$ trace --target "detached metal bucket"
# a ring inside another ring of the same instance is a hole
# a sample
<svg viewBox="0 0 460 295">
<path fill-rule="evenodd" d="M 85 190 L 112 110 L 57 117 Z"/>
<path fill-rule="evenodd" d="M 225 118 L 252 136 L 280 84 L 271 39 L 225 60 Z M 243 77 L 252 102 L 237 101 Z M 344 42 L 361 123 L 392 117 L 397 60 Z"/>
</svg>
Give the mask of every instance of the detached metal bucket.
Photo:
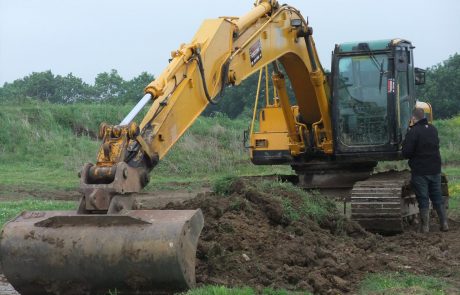
<svg viewBox="0 0 460 295">
<path fill-rule="evenodd" d="M 118 294 L 143 294 L 170 293 L 195 286 L 195 258 L 198 239 L 204 223 L 202 212 L 198 210 L 133 210 L 120 215 L 78 215 L 67 211 L 33 212 L 24 212 L 13 220 L 6 224 L 1 234 L 0 247 L 0 258 L 5 276 L 15 289 L 24 295 L 37 294 L 104 294 L 116 290 Z"/>
</svg>

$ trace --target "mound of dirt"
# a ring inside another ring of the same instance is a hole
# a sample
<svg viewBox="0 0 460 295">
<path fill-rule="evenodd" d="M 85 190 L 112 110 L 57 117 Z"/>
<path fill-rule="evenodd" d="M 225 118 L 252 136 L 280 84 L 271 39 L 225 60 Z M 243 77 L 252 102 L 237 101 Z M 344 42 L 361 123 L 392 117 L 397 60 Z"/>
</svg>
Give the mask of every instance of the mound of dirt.
<svg viewBox="0 0 460 295">
<path fill-rule="evenodd" d="M 261 191 L 247 181 L 239 180 L 233 183 L 228 196 L 221 196 L 211 193 L 201 193 L 195 198 L 179 204 L 167 204 L 167 209 L 192 209 L 201 208 L 205 217 L 205 225 L 198 245 L 196 274 L 198 285 L 250 286 L 259 290 L 267 288 L 294 290 L 307 290 L 316 294 L 342 294 L 355 292 L 366 274 L 385 271 L 401 271 L 432 275 L 434 270 L 444 273 L 447 278 L 454 273 L 458 273 L 460 257 L 458 249 L 458 240 L 454 245 L 439 233 L 422 235 L 412 231 L 393 237 L 384 237 L 366 232 L 356 223 L 348 220 L 333 212 L 319 222 L 307 217 L 300 218 L 295 221 L 287 217 L 281 200 L 289 199 L 293 206 L 301 206 L 302 198 L 298 193 L 276 190 L 269 193 Z M 456 228 L 449 234 L 455 236 Z"/>
</svg>

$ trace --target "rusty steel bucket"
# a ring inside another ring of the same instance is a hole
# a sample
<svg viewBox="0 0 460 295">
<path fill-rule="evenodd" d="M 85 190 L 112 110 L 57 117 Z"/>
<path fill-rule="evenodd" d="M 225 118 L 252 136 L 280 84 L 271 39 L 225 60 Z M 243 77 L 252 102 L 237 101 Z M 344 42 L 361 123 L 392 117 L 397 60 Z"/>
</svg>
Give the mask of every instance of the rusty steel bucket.
<svg viewBox="0 0 460 295">
<path fill-rule="evenodd" d="M 169 293 L 187 289 L 195 285 L 195 258 L 198 239 L 204 223 L 202 212 L 198 210 L 132 210 L 118 215 L 79 215 L 68 211 L 24 212 L 5 225 L 1 234 L 0 247 L 0 260 L 5 276 L 17 291 L 24 295 L 47 294 L 109 294 L 146 294 Z"/>
</svg>

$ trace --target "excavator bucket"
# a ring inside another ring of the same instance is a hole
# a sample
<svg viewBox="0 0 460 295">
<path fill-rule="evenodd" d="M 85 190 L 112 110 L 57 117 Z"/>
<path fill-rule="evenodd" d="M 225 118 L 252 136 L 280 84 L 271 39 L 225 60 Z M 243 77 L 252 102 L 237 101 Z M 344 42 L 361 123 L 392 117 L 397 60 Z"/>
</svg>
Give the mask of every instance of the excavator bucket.
<svg viewBox="0 0 460 295">
<path fill-rule="evenodd" d="M 69 211 L 24 212 L 5 225 L 1 234 L 0 247 L 0 258 L 6 278 L 21 295 L 49 294 L 59 295 L 66 294 L 146 294 L 171 293 L 193 287 L 195 283 L 195 258 L 198 239 L 204 223 L 202 212 L 198 210 L 134 210 L 115 215 L 79 215 Z"/>
</svg>

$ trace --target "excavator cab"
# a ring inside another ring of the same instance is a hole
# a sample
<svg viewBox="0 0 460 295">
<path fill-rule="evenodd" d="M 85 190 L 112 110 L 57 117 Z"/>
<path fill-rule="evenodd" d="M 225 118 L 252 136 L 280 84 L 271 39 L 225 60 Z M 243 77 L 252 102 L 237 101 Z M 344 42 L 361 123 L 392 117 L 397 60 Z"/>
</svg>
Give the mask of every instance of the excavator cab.
<svg viewBox="0 0 460 295">
<path fill-rule="evenodd" d="M 332 60 L 332 115 L 334 135 L 334 148 L 336 156 L 344 158 L 348 156 L 356 157 L 356 156 L 372 158 L 374 160 L 395 160 L 400 159 L 400 146 L 408 128 L 412 110 L 415 104 L 415 77 L 412 51 L 413 47 L 409 41 L 397 39 L 366 42 L 355 42 L 336 45 Z"/>
<path fill-rule="evenodd" d="M 374 41 L 345 43 L 336 45 L 332 58 L 331 73 L 327 74 L 318 66 L 316 71 L 312 62 L 310 81 L 316 79 L 318 73 L 324 73 L 323 79 L 313 85 L 325 85 L 327 111 L 311 111 L 321 104 L 321 99 L 304 104 L 309 98 L 296 95 L 301 91 L 294 91 L 297 105 L 283 105 L 282 91 L 275 89 L 275 98 L 273 103 L 266 103 L 266 107 L 261 109 L 259 116 L 259 129 L 251 132 L 250 150 L 253 163 L 261 165 L 290 164 L 298 176 L 300 185 L 306 188 L 352 187 L 356 182 L 369 177 L 378 161 L 402 160 L 401 145 L 409 126 L 413 108 L 416 104 L 415 85 L 424 83 L 424 71 L 414 67 L 412 42 L 401 39 L 387 39 Z M 332 133 L 323 132 L 326 123 L 330 123 Z M 287 73 L 290 79 L 298 77 L 289 74 L 289 67 Z M 300 83 L 294 83 L 297 89 L 301 89 Z M 321 112 L 320 120 L 314 116 Z M 331 143 L 332 148 L 328 148 L 327 142 Z M 256 118 L 254 111 L 253 123 Z M 425 108 L 430 113 L 430 108 Z"/>
<path fill-rule="evenodd" d="M 338 166 L 351 165 L 356 168 L 355 163 L 360 162 L 366 172 L 370 172 L 378 161 L 402 160 L 400 149 L 402 142 L 409 127 L 412 110 L 416 104 L 415 85 L 424 83 L 424 71 L 414 67 L 412 42 L 401 39 L 387 39 L 374 41 L 345 43 L 336 45 L 332 58 L 332 66 L 331 73 L 327 75 L 322 69 L 315 70 L 312 65 L 310 79 L 314 79 L 319 71 L 324 74 L 324 81 L 312 84 L 324 83 L 330 87 L 325 87 L 330 109 L 326 111 L 321 111 L 321 120 L 317 121 L 308 111 L 314 110 L 321 100 L 302 105 L 309 98 L 295 97 L 297 105 L 283 105 L 282 92 L 276 89 L 274 103 L 266 103 L 266 107 L 261 110 L 259 116 L 259 127 L 257 132 L 251 131 L 251 157 L 254 164 L 282 164 L 290 163 L 298 174 L 305 174 L 300 170 L 309 171 L 308 174 L 318 174 L 316 168 L 312 170 L 312 163 L 323 155 L 323 163 L 333 159 Z M 322 130 L 327 122 L 331 122 L 332 134 L 329 138 Z M 328 149 L 327 141 L 331 142 L 332 148 Z M 325 166 L 331 167 L 331 163 L 326 163 Z M 322 163 L 320 170 L 325 170 Z"/>
</svg>

